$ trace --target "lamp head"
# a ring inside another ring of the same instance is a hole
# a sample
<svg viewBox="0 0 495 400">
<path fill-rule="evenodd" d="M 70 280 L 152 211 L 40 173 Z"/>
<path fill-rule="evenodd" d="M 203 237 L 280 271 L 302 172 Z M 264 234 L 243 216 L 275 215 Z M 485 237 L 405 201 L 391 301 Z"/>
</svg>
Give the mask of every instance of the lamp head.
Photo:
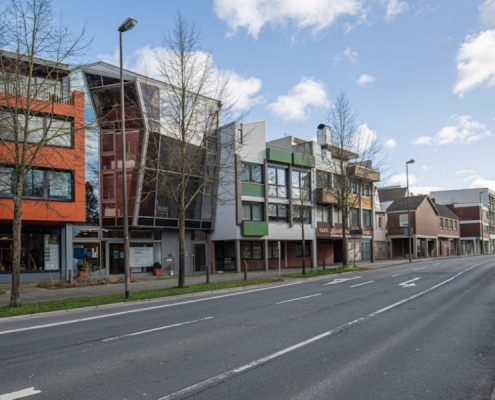
<svg viewBox="0 0 495 400">
<path fill-rule="evenodd" d="M 132 29 L 137 24 L 137 20 L 136 19 L 132 17 L 128 17 L 120 26 L 118 29 L 119 32 L 125 32 Z"/>
<path fill-rule="evenodd" d="M 405 163 L 407 164 L 411 164 L 415 162 L 415 160 L 414 159 L 410 159 L 410 160 Z"/>
</svg>

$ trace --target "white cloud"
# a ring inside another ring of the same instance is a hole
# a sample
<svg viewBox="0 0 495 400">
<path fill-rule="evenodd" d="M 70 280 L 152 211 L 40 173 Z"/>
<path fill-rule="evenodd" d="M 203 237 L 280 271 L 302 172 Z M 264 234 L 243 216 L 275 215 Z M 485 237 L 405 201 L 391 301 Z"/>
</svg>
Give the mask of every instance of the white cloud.
<svg viewBox="0 0 495 400">
<path fill-rule="evenodd" d="M 376 131 L 370 128 L 365 124 L 361 124 L 358 128 L 354 137 L 353 138 L 353 149 L 358 153 L 363 153 L 370 149 L 377 140 L 377 135 Z"/>
<path fill-rule="evenodd" d="M 468 91 L 479 85 L 484 83 L 489 87 L 495 85 L 495 30 L 486 30 L 476 35 L 467 36 L 465 41 L 461 46 L 457 55 L 457 81 L 454 87 L 453 92 L 461 97 Z"/>
<path fill-rule="evenodd" d="M 354 51 L 349 47 L 348 46 L 345 50 L 337 54 L 334 58 L 334 62 L 335 64 L 339 63 L 342 59 L 347 58 L 351 64 L 356 65 L 358 61 L 358 53 Z"/>
<path fill-rule="evenodd" d="M 428 165 L 425 165 L 421 166 L 422 171 L 424 172 L 428 172 L 433 169 L 433 167 Z"/>
<path fill-rule="evenodd" d="M 441 187 L 435 186 L 422 186 L 417 185 L 413 186 L 410 186 L 410 189 L 411 195 L 417 195 L 428 194 L 433 191 L 437 191 L 442 189 Z"/>
<path fill-rule="evenodd" d="M 386 8 L 386 20 L 388 21 L 392 20 L 395 16 L 408 10 L 409 8 L 408 4 L 405 2 L 397 0 L 380 0 L 381 5 Z"/>
<path fill-rule="evenodd" d="M 278 117 L 286 121 L 305 121 L 309 116 L 310 111 L 315 108 L 322 108 L 329 107 L 330 103 L 325 90 L 324 82 L 318 81 L 311 77 L 303 77 L 297 85 L 290 89 L 287 95 L 278 96 L 276 101 L 268 106 L 272 113 Z"/>
<path fill-rule="evenodd" d="M 487 0 L 480 4 L 479 9 L 480 13 L 479 17 L 481 25 L 487 27 L 491 27 L 495 26 L 495 0 Z"/>
<path fill-rule="evenodd" d="M 457 171 L 456 170 L 455 175 L 459 175 L 472 174 L 476 172 L 477 171 L 471 170 L 459 170 L 461 171 Z"/>
<path fill-rule="evenodd" d="M 393 149 L 394 148 L 397 146 L 397 143 L 395 139 L 387 139 L 384 144 L 385 148 Z"/>
<path fill-rule="evenodd" d="M 470 177 L 471 184 L 470 184 L 469 188 L 482 188 L 487 187 L 492 190 L 495 191 L 495 180 L 490 180 L 483 178 L 479 175 L 475 175 Z"/>
<path fill-rule="evenodd" d="M 358 16 L 363 12 L 362 8 L 365 0 L 313 0 L 309 1 L 293 0 L 215 0 L 213 6 L 217 17 L 225 21 L 229 27 L 231 36 L 242 28 L 246 28 L 249 35 L 256 39 L 264 26 L 268 24 L 277 25 L 284 25 L 288 22 L 295 24 L 299 30 L 308 28 L 316 33 L 332 25 L 339 17 L 348 16 Z"/>
<path fill-rule="evenodd" d="M 469 144 L 478 142 L 484 138 L 493 136 L 493 133 L 483 124 L 472 119 L 472 117 L 463 115 L 465 116 L 453 117 L 455 120 L 455 125 L 443 127 L 434 137 L 426 136 L 422 136 L 410 142 L 414 145 L 429 145 L 433 144 L 438 145 L 463 144 Z"/>
<path fill-rule="evenodd" d="M 373 83 L 376 79 L 375 77 L 365 74 L 363 74 L 358 78 L 357 83 L 360 85 L 365 85 Z"/>
<path fill-rule="evenodd" d="M 406 187 L 407 183 L 407 176 L 405 170 L 403 173 L 395 174 L 390 177 L 384 182 L 382 182 L 384 186 L 394 186 L 398 185 L 402 187 Z M 409 173 L 409 185 L 414 185 L 417 181 L 417 177 L 413 174 Z"/>
<path fill-rule="evenodd" d="M 233 104 L 233 108 L 240 110 L 247 110 L 254 105 L 259 103 L 263 100 L 262 96 L 255 96 L 261 90 L 262 84 L 261 79 L 250 77 L 246 77 L 239 75 L 233 71 L 224 70 L 220 70 L 214 67 L 214 61 L 210 53 L 196 52 L 195 56 L 199 57 L 201 63 L 209 63 L 212 69 L 212 75 L 217 79 L 227 82 L 227 90 L 229 94 L 228 102 Z M 124 63 L 124 67 L 130 70 L 161 81 L 160 63 L 157 58 L 167 57 L 167 49 L 160 47 L 154 47 L 146 46 L 135 50 L 133 58 L 127 57 Z M 116 65 L 119 65 L 119 52 L 117 51 L 112 55 L 99 55 L 100 60 Z"/>
</svg>

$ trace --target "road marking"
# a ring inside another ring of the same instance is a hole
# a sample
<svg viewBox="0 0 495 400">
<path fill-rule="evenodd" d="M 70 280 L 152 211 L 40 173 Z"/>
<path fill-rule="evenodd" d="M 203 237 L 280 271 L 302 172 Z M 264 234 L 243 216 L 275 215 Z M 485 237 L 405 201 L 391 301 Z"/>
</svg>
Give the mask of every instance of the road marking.
<svg viewBox="0 0 495 400">
<path fill-rule="evenodd" d="M 363 283 L 362 283 L 351 286 L 349 287 L 352 288 L 360 286 L 369 284 L 374 282 L 376 281 L 371 281 Z"/>
<path fill-rule="evenodd" d="M 442 264 L 442 262 L 440 262 L 438 263 L 431 265 L 434 266 Z"/>
<path fill-rule="evenodd" d="M 320 294 L 316 294 L 308 296 L 297 298 L 289 300 L 287 300 L 276 303 L 277 305 L 280 304 L 284 303 L 291 302 L 295 301 L 309 298 L 322 295 L 321 294 L 320 292 Z"/>
<path fill-rule="evenodd" d="M 171 400 L 177 398 L 182 398 L 192 393 L 213 385 L 217 383 L 231 378 L 236 375 L 260 365 L 319 340 L 336 334 L 344 331 L 355 325 L 365 322 L 379 315 L 426 294 L 450 282 L 466 272 L 482 264 L 477 264 L 434 286 L 426 290 L 416 294 L 371 313 L 333 329 L 277 352 L 221 374 L 213 377 L 166 396 L 162 397 L 157 400 Z"/>
<path fill-rule="evenodd" d="M 331 282 L 324 284 L 324 286 L 326 285 L 330 285 L 344 282 L 350 280 L 362 278 L 359 275 L 358 277 L 346 278 L 337 278 L 335 279 Z"/>
<path fill-rule="evenodd" d="M 401 283 L 399 285 L 405 288 L 406 287 L 410 287 L 415 286 L 417 285 L 411 282 L 413 282 L 422 279 L 418 277 L 413 279 L 412 279 L 408 281 Z"/>
<path fill-rule="evenodd" d="M 36 394 L 41 393 L 41 391 L 40 390 L 36 390 L 32 387 L 23 390 L 6 394 L 2 395 L 0 395 L 0 400 L 13 400 L 18 399 Z"/>
<path fill-rule="evenodd" d="M 423 267 L 419 268 L 413 270 L 415 271 L 418 271 L 426 268 L 427 267 Z"/>
<path fill-rule="evenodd" d="M 154 332 L 162 330 L 171 328 L 185 325 L 207 320 L 214 318 L 212 317 L 205 317 L 207 318 L 203 318 L 195 320 L 179 323 L 160 327 L 147 330 L 139 331 L 119 336 L 103 339 L 102 342 L 105 342 L 123 338 L 133 336 Z"/>
<path fill-rule="evenodd" d="M 394 274 L 396 275 L 392 275 L 391 277 L 395 277 L 403 275 L 404 274 Z"/>
<path fill-rule="evenodd" d="M 274 289 L 295 285 L 303 283 L 303 280 L 282 285 L 272 286 L 240 292 L 231 293 L 205 298 L 185 301 L 169 304 L 154 306 L 132 310 L 125 311 L 102 315 L 82 318 L 78 319 L 47 324 L 33 326 L 3 331 L 0 331 L 0 335 L 46 328 L 71 324 L 118 316 L 159 309 L 189 304 L 235 296 L 257 292 Z M 158 300 L 164 300 L 162 298 Z"/>
</svg>

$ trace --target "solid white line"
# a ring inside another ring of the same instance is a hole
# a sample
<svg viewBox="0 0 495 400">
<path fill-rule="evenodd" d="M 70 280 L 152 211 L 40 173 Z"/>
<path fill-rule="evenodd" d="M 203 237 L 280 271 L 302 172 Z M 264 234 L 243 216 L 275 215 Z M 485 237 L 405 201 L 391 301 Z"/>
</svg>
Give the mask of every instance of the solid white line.
<svg viewBox="0 0 495 400">
<path fill-rule="evenodd" d="M 331 282 L 324 284 L 324 286 L 329 285 L 340 283 L 342 283 L 349 280 L 352 280 L 361 278 L 361 276 L 357 276 L 359 277 L 345 278 L 337 278 L 335 279 Z"/>
<path fill-rule="evenodd" d="M 190 324 L 201 321 L 212 319 L 214 317 L 205 317 L 207 318 L 203 318 L 195 320 L 164 326 L 147 330 L 139 331 L 128 334 L 123 335 L 109 338 L 102 340 L 102 342 L 105 342 L 114 340 L 126 337 L 135 336 L 147 333 L 149 333 L 162 330 L 185 325 Z"/>
<path fill-rule="evenodd" d="M 376 281 L 371 281 L 363 283 L 362 283 L 351 286 L 349 287 L 352 288 L 360 286 L 369 284 L 374 282 Z"/>
<path fill-rule="evenodd" d="M 419 268 L 413 270 L 415 271 L 418 271 L 426 268 L 427 267 L 423 267 Z"/>
<path fill-rule="evenodd" d="M 19 332 L 39 329 L 58 326 L 106 318 L 129 314 L 177 306 L 213 300 L 228 297 L 236 296 L 251 293 L 274 289 L 295 285 L 303 283 L 302 281 L 298 281 L 287 284 L 267 287 L 241 292 L 232 293 L 205 298 L 185 301 L 169 304 L 155 306 L 137 309 L 90 317 L 48 324 L 39 325 L 28 327 L 9 330 L 4 331 L 0 331 L 0 335 Z"/>
<path fill-rule="evenodd" d="M 361 323 L 419 297 L 444 285 L 453 280 L 459 276 L 481 264 L 477 264 L 434 286 L 426 290 L 381 309 L 321 334 L 272 354 L 249 363 L 191 386 L 163 397 L 157 400 L 171 400 L 175 398 L 180 398 L 191 393 L 212 385 L 216 383 L 230 378 L 240 373 L 272 360 L 295 350 L 324 338 L 328 337 L 346 330 L 352 326 Z"/>
<path fill-rule="evenodd" d="M 295 301 L 309 298 L 322 295 L 321 294 L 320 292 L 320 294 L 316 294 L 308 296 L 297 298 L 289 300 L 287 300 L 276 303 L 277 305 L 279 304 L 291 302 Z"/>
<path fill-rule="evenodd" d="M 403 275 L 404 274 L 395 274 L 397 275 L 393 275 L 390 277 L 395 277 Z"/>
<path fill-rule="evenodd" d="M 0 400 L 13 400 L 18 399 L 36 394 L 41 393 L 41 391 L 40 390 L 36 390 L 32 387 L 23 390 L 6 394 L 2 395 L 0 395 Z"/>
</svg>

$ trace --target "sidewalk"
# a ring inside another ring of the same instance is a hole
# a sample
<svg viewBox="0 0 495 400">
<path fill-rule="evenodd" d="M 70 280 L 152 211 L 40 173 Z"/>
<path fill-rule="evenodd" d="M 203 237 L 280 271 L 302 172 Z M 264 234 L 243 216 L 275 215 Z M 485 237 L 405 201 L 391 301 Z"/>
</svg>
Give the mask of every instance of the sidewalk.
<svg viewBox="0 0 495 400">
<path fill-rule="evenodd" d="M 36 287 L 36 282 L 21 283 L 21 303 L 29 303 L 62 299 L 68 299 L 78 297 L 89 297 L 103 294 L 120 293 L 124 293 L 124 284 L 114 284 L 67 288 L 61 289 L 45 289 Z M 171 277 L 171 279 L 158 279 L 149 275 L 137 277 L 140 281 L 131 283 L 130 288 L 131 294 L 135 291 L 164 288 L 177 286 L 177 276 Z M 409 263 L 407 259 L 394 259 L 392 260 L 382 260 L 372 263 L 368 261 L 360 261 L 355 264 L 370 269 L 374 269 Z M 211 275 L 210 282 L 217 282 L 235 280 L 241 280 L 245 277 L 243 273 L 217 273 Z M 256 271 L 248 272 L 248 278 L 256 278 L 277 277 L 279 273 L 278 269 L 266 271 Z M 0 306 L 8 305 L 10 302 L 10 283 L 1 283 L 0 288 L 7 292 L 4 294 L 0 295 Z M 205 274 L 186 276 L 186 285 L 190 285 L 200 283 L 204 283 L 206 279 Z M 301 268 L 284 269 L 281 270 L 281 274 L 302 272 Z M 332 264 L 326 268 L 332 268 L 339 267 L 341 264 Z M 428 261 L 432 259 L 419 259 L 412 262 Z M 307 268 L 308 272 L 312 268 Z"/>
</svg>

